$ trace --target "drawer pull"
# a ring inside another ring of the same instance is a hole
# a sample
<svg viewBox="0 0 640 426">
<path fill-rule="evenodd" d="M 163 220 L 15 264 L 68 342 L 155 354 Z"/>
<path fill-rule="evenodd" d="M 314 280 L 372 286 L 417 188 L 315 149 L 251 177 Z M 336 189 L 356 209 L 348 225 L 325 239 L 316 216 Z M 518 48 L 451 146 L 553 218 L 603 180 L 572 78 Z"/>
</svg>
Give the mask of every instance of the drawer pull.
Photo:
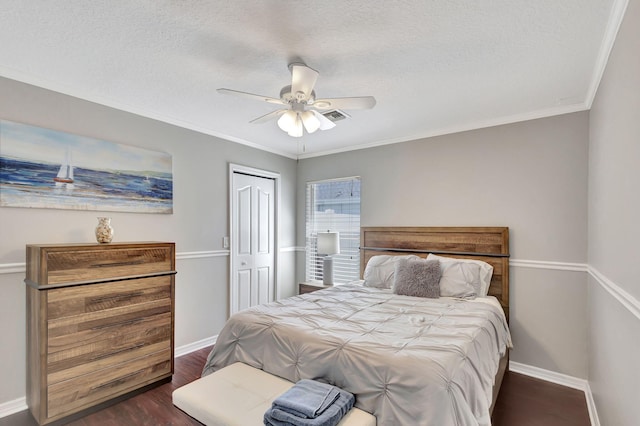
<svg viewBox="0 0 640 426">
<path fill-rule="evenodd" d="M 113 351 L 108 353 L 95 356 L 91 358 L 91 361 L 94 361 L 110 357 L 118 354 L 121 353 L 133 350 L 138 349 L 144 346 L 144 343 L 139 343 L 135 345 L 128 347 Z"/>
<path fill-rule="evenodd" d="M 144 264 L 146 262 L 143 260 L 137 260 L 135 261 L 117 262 L 101 264 L 94 264 L 90 265 L 90 267 L 97 268 L 112 267 L 127 266 Z"/>
<path fill-rule="evenodd" d="M 91 387 L 91 390 L 99 390 L 99 389 L 117 385 L 126 382 L 128 378 L 134 377 L 139 374 L 144 373 L 145 369 L 143 368 L 125 375 L 117 378 L 108 382 L 106 382 L 100 385 Z"/>
<path fill-rule="evenodd" d="M 128 320 L 120 322 L 115 323 L 111 323 L 102 325 L 98 325 L 91 328 L 93 330 L 98 330 L 106 328 L 114 327 L 118 327 L 130 325 L 138 323 L 144 321 L 144 318 L 136 318 L 134 319 Z"/>
<path fill-rule="evenodd" d="M 144 291 L 138 291 L 125 294 L 120 294 L 112 296 L 95 297 L 90 299 L 91 303 L 102 303 L 108 301 L 113 301 L 124 300 L 135 297 L 144 295 Z"/>
</svg>

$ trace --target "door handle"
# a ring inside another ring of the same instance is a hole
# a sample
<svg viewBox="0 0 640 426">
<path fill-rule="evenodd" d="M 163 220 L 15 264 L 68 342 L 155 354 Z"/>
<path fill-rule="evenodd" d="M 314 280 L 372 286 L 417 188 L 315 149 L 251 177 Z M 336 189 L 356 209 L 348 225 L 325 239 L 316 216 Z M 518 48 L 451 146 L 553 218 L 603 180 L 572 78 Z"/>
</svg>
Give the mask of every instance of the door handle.
<svg viewBox="0 0 640 426">
<path fill-rule="evenodd" d="M 247 264 L 246 260 L 245 262 L 244 260 L 242 263 L 241 261 L 241 266 L 246 266 Z"/>
</svg>

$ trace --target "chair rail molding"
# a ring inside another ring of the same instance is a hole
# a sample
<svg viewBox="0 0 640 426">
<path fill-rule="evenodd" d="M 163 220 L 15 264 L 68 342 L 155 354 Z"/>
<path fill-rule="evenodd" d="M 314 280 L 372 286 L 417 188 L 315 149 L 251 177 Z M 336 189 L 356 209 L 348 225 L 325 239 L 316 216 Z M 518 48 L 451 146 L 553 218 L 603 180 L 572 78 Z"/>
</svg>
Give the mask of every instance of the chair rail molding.
<svg viewBox="0 0 640 426">
<path fill-rule="evenodd" d="M 559 270 L 583 272 L 587 272 L 589 265 L 582 263 L 560 262 L 552 261 L 528 260 L 522 259 L 510 259 L 508 264 L 512 267 L 517 267 L 541 269 L 554 270 Z"/>
<path fill-rule="evenodd" d="M 291 252 L 304 251 L 304 249 L 303 247 L 301 251 L 300 249 L 302 248 L 294 246 L 290 246 L 288 247 L 281 247 L 279 248 L 280 252 Z"/>
<path fill-rule="evenodd" d="M 611 295 L 630 311 L 636 318 L 640 319 L 640 301 L 605 276 L 590 264 L 579 263 L 517 259 L 510 259 L 510 267 L 581 272 L 587 273 L 591 276 Z M 209 251 L 204 251 L 182 252 L 176 254 L 176 260 L 183 260 L 207 258 L 226 256 L 230 255 L 230 250 L 213 250 Z M 9 274 L 18 274 L 26 272 L 26 265 L 23 261 L 16 263 L 0 263 L 0 275 Z M 305 252 L 305 247 L 301 246 L 291 246 L 278 249 L 282 252 Z"/>
<path fill-rule="evenodd" d="M 598 283 L 602 287 L 611 295 L 616 299 L 638 319 L 640 320 L 640 301 L 609 279 L 592 266 L 588 266 L 588 272 Z"/>
<path fill-rule="evenodd" d="M 26 265 L 25 261 L 20 263 L 10 263 L 0 264 L 0 274 L 24 273 L 26 272 Z"/>
<path fill-rule="evenodd" d="M 198 251 L 176 253 L 176 260 L 184 260 L 204 258 L 220 257 L 229 256 L 230 251 L 226 249 L 224 250 Z M 0 275 L 5 274 L 22 273 L 26 272 L 26 262 L 19 262 L 17 263 L 0 263 Z"/>
<path fill-rule="evenodd" d="M 204 251 L 184 252 L 180 253 L 176 253 L 176 260 L 181 260 L 201 258 L 228 256 L 230 253 L 230 251 L 226 249 L 224 250 Z"/>
</svg>

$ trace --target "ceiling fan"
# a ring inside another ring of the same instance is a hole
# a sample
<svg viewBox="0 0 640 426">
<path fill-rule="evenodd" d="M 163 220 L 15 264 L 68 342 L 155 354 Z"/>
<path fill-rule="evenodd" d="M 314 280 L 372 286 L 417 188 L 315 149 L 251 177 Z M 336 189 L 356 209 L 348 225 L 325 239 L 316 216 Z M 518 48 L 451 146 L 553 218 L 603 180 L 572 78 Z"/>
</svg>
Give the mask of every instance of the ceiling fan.
<svg viewBox="0 0 640 426">
<path fill-rule="evenodd" d="M 302 63 L 297 63 L 288 64 L 292 75 L 292 84 L 283 87 L 280 92 L 280 98 L 275 98 L 223 88 L 216 89 L 219 93 L 264 101 L 274 104 L 287 106 L 285 108 L 276 110 L 250 121 L 250 123 L 264 123 L 276 118 L 279 127 L 293 137 L 302 137 L 304 128 L 309 134 L 319 130 L 326 130 L 335 127 L 335 123 L 318 111 L 360 109 L 369 109 L 375 107 L 376 101 L 373 96 L 317 99 L 314 88 L 319 73 Z"/>
</svg>

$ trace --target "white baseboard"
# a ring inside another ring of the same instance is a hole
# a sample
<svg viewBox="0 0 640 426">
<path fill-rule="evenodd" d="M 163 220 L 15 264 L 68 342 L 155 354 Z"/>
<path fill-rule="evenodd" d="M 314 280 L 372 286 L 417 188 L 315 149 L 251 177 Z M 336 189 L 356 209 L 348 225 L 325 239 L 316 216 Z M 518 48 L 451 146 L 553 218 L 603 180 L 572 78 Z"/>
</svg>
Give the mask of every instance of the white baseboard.
<svg viewBox="0 0 640 426">
<path fill-rule="evenodd" d="M 564 386 L 579 390 L 584 391 L 588 384 L 587 380 L 574 377 L 544 369 L 509 360 L 509 370 L 518 373 L 543 380 Z"/>
<path fill-rule="evenodd" d="M 26 397 L 22 397 L 14 400 L 5 402 L 0 404 L 0 418 L 2 418 L 28 409 L 26 402 Z"/>
<path fill-rule="evenodd" d="M 218 336 L 216 335 L 211 337 L 204 339 L 185 345 L 175 348 L 174 352 L 174 356 L 177 357 L 183 356 L 190 353 L 215 344 Z M 2 418 L 28 409 L 26 402 L 26 397 L 22 397 L 11 401 L 0 403 L 0 418 Z"/>
<path fill-rule="evenodd" d="M 518 373 L 553 383 L 579 390 L 584 392 L 592 426 L 600 426 L 594 399 L 590 387 L 589 382 L 586 380 L 540 368 L 512 361 L 509 361 L 509 370 Z"/>
<path fill-rule="evenodd" d="M 594 398 L 592 393 L 590 387 L 589 383 L 587 381 L 585 392 L 586 400 L 590 418 L 592 426 L 600 426 L 599 417 L 598 417 Z"/>
<path fill-rule="evenodd" d="M 211 337 L 207 338 L 185 345 L 175 348 L 174 353 L 174 357 L 180 357 L 206 347 L 214 345 L 216 341 L 218 336 L 216 335 Z"/>
</svg>

